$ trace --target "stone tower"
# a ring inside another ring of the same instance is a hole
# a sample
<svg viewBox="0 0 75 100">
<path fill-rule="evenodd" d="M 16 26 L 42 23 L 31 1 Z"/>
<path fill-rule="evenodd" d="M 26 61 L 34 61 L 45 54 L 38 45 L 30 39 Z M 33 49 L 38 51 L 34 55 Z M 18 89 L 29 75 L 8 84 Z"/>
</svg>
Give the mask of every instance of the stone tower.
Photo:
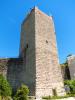
<svg viewBox="0 0 75 100">
<path fill-rule="evenodd" d="M 54 25 L 52 17 L 47 15 L 41 11 L 37 8 L 35 8 L 37 7 L 33 8 L 24 21 L 22 25 L 21 34 L 20 52 L 20 57 L 23 57 L 23 62 L 24 60 L 23 68 L 24 66 L 25 70 L 23 74 L 22 80 L 28 85 L 31 91 L 31 95 L 35 95 L 36 97 L 36 98 L 44 96 L 54 95 L 56 91 L 57 95 L 64 95 L 65 92 L 64 91 L 63 78 L 62 80 L 61 70 L 59 64 L 57 51 L 56 42 L 56 36 L 54 28 Z"/>
</svg>

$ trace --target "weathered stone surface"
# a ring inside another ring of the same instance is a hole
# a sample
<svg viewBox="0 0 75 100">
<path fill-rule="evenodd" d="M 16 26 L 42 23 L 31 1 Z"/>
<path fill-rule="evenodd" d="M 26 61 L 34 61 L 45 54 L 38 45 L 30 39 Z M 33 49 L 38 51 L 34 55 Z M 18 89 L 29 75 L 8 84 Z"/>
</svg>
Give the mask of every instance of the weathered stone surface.
<svg viewBox="0 0 75 100">
<path fill-rule="evenodd" d="M 61 64 L 60 65 L 61 69 L 63 78 L 63 80 L 70 80 L 71 79 L 70 75 L 70 71 L 68 66 L 68 62 L 65 63 Z"/>
<path fill-rule="evenodd" d="M 28 83 L 31 81 L 34 87 L 35 85 L 34 92 L 37 98 L 40 97 L 49 95 L 53 95 L 53 93 L 52 89 L 56 89 L 58 95 L 64 95 L 64 92 L 65 94 L 63 87 L 64 89 L 63 81 L 61 73 L 61 69 L 59 65 L 57 50 L 56 41 L 56 36 L 54 28 L 53 20 L 51 16 L 48 16 L 36 8 L 32 10 L 28 17 L 24 22 L 22 25 L 21 40 L 20 56 L 24 57 L 24 61 L 26 62 L 26 65 L 25 65 L 27 73 L 26 75 Z M 22 52 L 23 51 L 25 52 Z"/>
<path fill-rule="evenodd" d="M 4 74 L 2 75 L 6 77 L 7 75 L 7 65 L 8 59 L 0 59 L 0 74 Z"/>
<path fill-rule="evenodd" d="M 68 65 L 70 73 L 70 75 L 71 79 L 75 79 L 75 56 L 73 55 L 68 57 L 67 56 Z"/>
<path fill-rule="evenodd" d="M 7 79 L 12 87 L 14 91 L 20 86 L 22 82 L 21 83 L 21 79 L 20 75 L 23 71 L 22 67 L 23 63 L 23 60 L 20 58 L 7 58 L 5 59 L 0 59 L 0 74 L 3 74 Z"/>
<path fill-rule="evenodd" d="M 22 25 L 21 33 L 21 37 L 20 50 L 19 58 L 11 59 L 5 59 L 4 63 L 6 67 L 4 67 L 4 71 L 7 78 L 14 90 L 22 84 L 24 83 L 29 86 L 30 91 L 30 95 L 36 96 L 36 98 L 41 98 L 39 97 L 53 95 L 53 89 L 55 89 L 57 93 L 57 95 L 64 95 L 65 93 L 64 89 L 63 80 L 61 72 L 61 69 L 59 65 L 57 49 L 56 42 L 56 36 L 54 28 L 53 18 L 52 17 L 45 14 L 36 8 L 32 9 L 32 10 L 24 21 Z"/>
</svg>

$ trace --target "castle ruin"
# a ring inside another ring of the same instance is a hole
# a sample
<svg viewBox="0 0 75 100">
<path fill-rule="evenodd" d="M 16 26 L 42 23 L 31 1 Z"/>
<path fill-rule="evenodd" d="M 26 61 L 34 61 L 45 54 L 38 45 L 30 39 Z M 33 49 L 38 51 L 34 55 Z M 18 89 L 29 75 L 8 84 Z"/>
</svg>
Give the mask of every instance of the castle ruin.
<svg viewBox="0 0 75 100">
<path fill-rule="evenodd" d="M 49 16 L 44 13 L 38 9 L 39 8 L 34 7 L 23 22 L 21 28 L 21 38 L 20 47 L 19 58 L 14 58 L 0 59 L 0 73 L 2 73 L 7 79 L 11 85 L 14 91 L 24 83 L 25 84 L 29 87 L 30 91 L 30 95 L 35 96 L 38 98 L 44 96 L 54 95 L 54 91 L 56 91 L 57 95 L 60 96 L 65 94 L 64 86 L 63 81 L 62 75 L 61 73 L 61 69 L 59 63 L 58 55 L 57 50 L 56 39 L 56 35 L 54 27 L 53 19 L 52 16 Z"/>
</svg>

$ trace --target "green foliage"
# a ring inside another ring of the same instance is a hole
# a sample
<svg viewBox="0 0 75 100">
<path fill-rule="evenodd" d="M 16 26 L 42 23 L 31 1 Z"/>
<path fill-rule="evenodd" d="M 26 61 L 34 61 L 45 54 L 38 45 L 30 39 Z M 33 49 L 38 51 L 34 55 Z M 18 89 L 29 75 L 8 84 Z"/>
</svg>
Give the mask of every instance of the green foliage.
<svg viewBox="0 0 75 100">
<path fill-rule="evenodd" d="M 69 95 L 61 96 L 51 96 L 53 97 L 49 96 L 43 97 L 43 99 L 48 100 L 53 100 L 56 99 L 54 100 L 58 99 L 62 99 L 63 100 L 63 98 L 74 97 L 75 97 L 75 94 L 67 94 Z"/>
<path fill-rule="evenodd" d="M 29 89 L 28 88 L 26 85 L 22 85 L 17 91 L 15 96 L 14 99 L 15 100 L 28 100 Z"/>
<path fill-rule="evenodd" d="M 67 80 L 63 82 L 65 83 L 64 84 L 69 86 L 70 87 L 70 91 L 72 94 L 75 93 L 75 80 Z"/>
<path fill-rule="evenodd" d="M 0 96 L 4 97 L 11 96 L 12 92 L 12 90 L 9 84 L 5 78 L 4 79 L 3 75 L 0 75 Z"/>
<path fill-rule="evenodd" d="M 68 65 L 67 60 L 65 63 L 61 64 L 60 63 L 61 68 L 65 68 L 69 66 Z"/>
<path fill-rule="evenodd" d="M 67 98 L 69 96 L 65 95 L 67 96 L 55 96 L 49 97 L 51 96 L 43 97 L 43 99 L 47 100 L 51 100 L 54 99 L 52 100 L 57 99 Z"/>
</svg>

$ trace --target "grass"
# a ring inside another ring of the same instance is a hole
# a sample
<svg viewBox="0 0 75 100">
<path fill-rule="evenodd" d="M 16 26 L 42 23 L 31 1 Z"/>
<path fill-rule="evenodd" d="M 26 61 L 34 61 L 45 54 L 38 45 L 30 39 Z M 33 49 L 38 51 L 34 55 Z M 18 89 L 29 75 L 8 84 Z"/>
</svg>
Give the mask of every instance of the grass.
<svg viewBox="0 0 75 100">
<path fill-rule="evenodd" d="M 75 94 L 68 94 L 64 96 L 52 96 L 54 97 L 49 96 L 43 97 L 43 99 L 47 100 L 51 100 L 54 99 L 52 100 L 57 99 L 61 99 L 71 97 L 75 97 Z"/>
</svg>

